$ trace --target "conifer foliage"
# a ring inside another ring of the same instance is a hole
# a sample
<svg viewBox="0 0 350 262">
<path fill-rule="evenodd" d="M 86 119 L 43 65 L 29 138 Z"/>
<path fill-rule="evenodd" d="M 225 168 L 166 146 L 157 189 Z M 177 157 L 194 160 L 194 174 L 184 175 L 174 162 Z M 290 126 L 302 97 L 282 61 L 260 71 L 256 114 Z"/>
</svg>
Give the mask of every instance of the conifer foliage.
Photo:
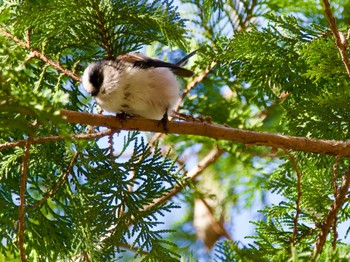
<svg viewBox="0 0 350 262">
<path fill-rule="evenodd" d="M 348 1 L 285 1 L 279 0 L 209 1 L 205 0 L 155 1 L 40 0 L 34 1 L 0 1 L 0 258 L 13 261 L 185 261 L 201 259 L 205 261 L 349 261 L 350 248 L 348 239 L 350 168 L 349 158 L 350 67 L 348 47 L 350 12 Z M 193 79 L 179 79 L 183 86 L 176 117 L 168 124 L 168 135 L 151 133 L 164 131 L 157 121 L 134 118 L 128 118 L 121 121 L 114 117 L 98 114 L 93 99 L 82 90 L 80 76 L 89 62 L 106 57 L 142 50 L 151 56 L 176 62 L 186 51 L 199 50 L 186 67 L 196 71 Z M 237 234 L 246 222 L 232 215 L 246 210 L 255 213 L 251 219 L 253 230 L 244 243 L 237 239 Z"/>
</svg>

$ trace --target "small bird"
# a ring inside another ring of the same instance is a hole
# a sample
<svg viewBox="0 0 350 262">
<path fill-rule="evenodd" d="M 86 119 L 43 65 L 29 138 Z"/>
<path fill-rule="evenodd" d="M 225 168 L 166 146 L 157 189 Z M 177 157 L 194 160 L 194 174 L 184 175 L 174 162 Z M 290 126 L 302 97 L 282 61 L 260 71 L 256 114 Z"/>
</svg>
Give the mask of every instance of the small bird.
<svg viewBox="0 0 350 262">
<path fill-rule="evenodd" d="M 179 98 L 180 89 L 179 91 L 180 84 L 177 80 L 175 75 L 183 77 L 191 77 L 194 73 L 186 68 L 180 67 L 197 52 L 195 50 L 174 64 L 170 63 L 148 57 L 140 53 L 130 53 L 104 59 L 92 63 L 86 68 L 82 77 L 83 85 L 86 91 L 92 95 L 103 109 L 109 112 L 118 113 L 124 113 L 149 119 L 168 121 L 168 115 L 172 114 Z"/>
</svg>

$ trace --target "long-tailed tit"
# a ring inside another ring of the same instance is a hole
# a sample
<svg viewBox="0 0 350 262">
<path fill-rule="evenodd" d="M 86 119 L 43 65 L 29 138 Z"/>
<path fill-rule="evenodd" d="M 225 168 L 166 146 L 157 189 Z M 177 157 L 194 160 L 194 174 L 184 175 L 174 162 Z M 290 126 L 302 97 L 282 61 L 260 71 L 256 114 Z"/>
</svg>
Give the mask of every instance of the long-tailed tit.
<svg viewBox="0 0 350 262">
<path fill-rule="evenodd" d="M 162 120 L 167 120 L 167 116 L 172 114 L 175 106 L 179 98 L 179 83 L 174 75 L 185 77 L 191 77 L 194 73 L 191 71 L 181 67 L 196 51 L 194 51 L 175 64 L 169 63 L 159 60 L 150 58 L 139 53 L 127 54 L 91 63 L 85 70 L 82 79 L 83 85 L 87 92 L 91 94 L 102 108 L 107 111 L 117 113 L 125 113 L 149 119 Z"/>
</svg>

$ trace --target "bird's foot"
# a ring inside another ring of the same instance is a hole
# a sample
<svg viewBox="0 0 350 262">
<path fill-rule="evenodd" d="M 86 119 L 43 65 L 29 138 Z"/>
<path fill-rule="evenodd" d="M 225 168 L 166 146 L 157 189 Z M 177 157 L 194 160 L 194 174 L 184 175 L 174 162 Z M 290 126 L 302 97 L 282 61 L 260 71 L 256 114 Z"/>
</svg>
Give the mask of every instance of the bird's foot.
<svg viewBox="0 0 350 262">
<path fill-rule="evenodd" d="M 129 118 L 133 116 L 124 112 L 120 112 L 122 113 L 118 113 L 117 112 L 116 117 L 120 122 L 123 127 L 124 122 Z"/>
<path fill-rule="evenodd" d="M 162 125 L 164 129 L 164 133 L 167 134 L 168 134 L 168 122 L 169 122 L 168 118 L 168 114 L 167 109 L 163 116 L 161 120 L 160 119 L 160 124 Z"/>
</svg>

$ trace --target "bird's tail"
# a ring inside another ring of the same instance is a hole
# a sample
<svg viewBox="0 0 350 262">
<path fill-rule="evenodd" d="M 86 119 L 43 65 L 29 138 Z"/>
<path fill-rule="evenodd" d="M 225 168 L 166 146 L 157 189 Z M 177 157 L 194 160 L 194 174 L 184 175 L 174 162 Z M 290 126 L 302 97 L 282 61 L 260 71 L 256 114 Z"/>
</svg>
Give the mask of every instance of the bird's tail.
<svg viewBox="0 0 350 262">
<path fill-rule="evenodd" d="M 188 59 L 197 53 L 198 49 L 196 50 L 195 50 L 188 54 L 177 62 L 176 63 L 177 66 L 183 66 L 187 63 Z"/>
</svg>

